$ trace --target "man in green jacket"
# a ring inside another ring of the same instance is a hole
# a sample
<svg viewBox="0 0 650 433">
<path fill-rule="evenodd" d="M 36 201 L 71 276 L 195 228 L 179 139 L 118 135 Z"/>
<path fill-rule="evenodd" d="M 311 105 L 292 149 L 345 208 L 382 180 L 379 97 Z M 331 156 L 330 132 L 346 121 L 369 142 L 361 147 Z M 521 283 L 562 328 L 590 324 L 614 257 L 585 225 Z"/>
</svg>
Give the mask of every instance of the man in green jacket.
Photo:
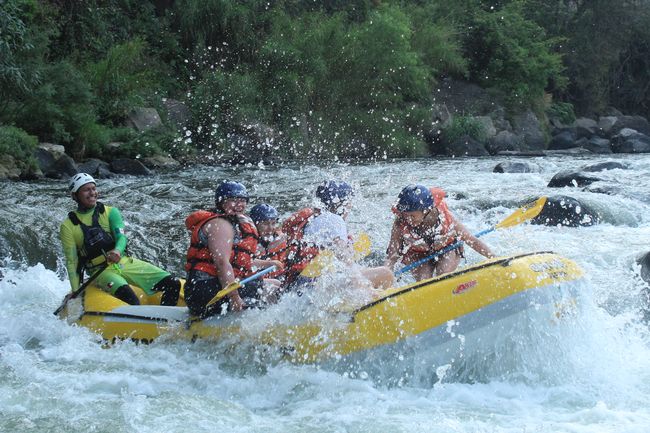
<svg viewBox="0 0 650 433">
<path fill-rule="evenodd" d="M 163 291 L 161 305 L 177 305 L 181 285 L 180 281 L 169 273 L 151 264 L 126 255 L 127 238 L 124 232 L 124 224 L 120 211 L 115 207 L 108 206 L 98 201 L 96 182 L 91 176 L 85 173 L 78 173 L 70 179 L 69 190 L 73 199 L 77 204 L 77 209 L 69 213 L 60 228 L 60 236 L 66 261 L 66 266 L 72 291 L 77 290 L 80 286 L 84 271 L 90 275 L 100 271 L 106 264 L 106 267 L 93 283 L 128 304 L 139 305 L 139 299 L 129 284 L 140 286 L 148 295 L 158 291 Z"/>
</svg>

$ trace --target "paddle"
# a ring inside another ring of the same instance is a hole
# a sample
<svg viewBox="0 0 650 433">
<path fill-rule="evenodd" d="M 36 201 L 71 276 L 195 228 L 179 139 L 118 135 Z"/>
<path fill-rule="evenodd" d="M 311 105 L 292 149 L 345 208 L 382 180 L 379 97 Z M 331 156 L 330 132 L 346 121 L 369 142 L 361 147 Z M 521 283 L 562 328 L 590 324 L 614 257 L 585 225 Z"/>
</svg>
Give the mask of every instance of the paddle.
<svg viewBox="0 0 650 433">
<path fill-rule="evenodd" d="M 77 298 L 82 292 L 84 292 L 87 287 L 109 266 L 108 263 L 104 263 L 100 269 L 88 278 L 88 280 L 84 283 L 75 291 L 65 297 L 61 305 L 55 310 L 53 314 L 57 315 L 64 309 L 67 304 L 69 300 Z"/>
<path fill-rule="evenodd" d="M 542 210 L 547 200 L 547 197 L 541 197 L 535 201 L 527 204 L 518 209 L 495 226 L 477 233 L 474 236 L 478 238 L 498 229 L 512 227 L 536 217 Z M 395 272 L 396 277 L 431 260 L 450 251 L 460 247 L 464 242 L 458 241 L 429 256 L 410 264 Z"/>
<path fill-rule="evenodd" d="M 240 281 L 236 281 L 227 285 L 226 287 L 217 292 L 217 294 L 206 304 L 206 308 L 207 307 L 215 303 L 233 291 L 238 289 L 247 283 L 254 280 L 259 278 L 267 274 L 276 270 L 276 266 L 271 266 Z"/>
<path fill-rule="evenodd" d="M 320 276 L 323 270 L 332 264 L 334 257 L 334 252 L 326 249 L 321 251 L 303 270 L 300 275 L 309 278 L 315 278 Z M 353 244 L 353 260 L 357 261 L 367 256 L 371 253 L 371 240 L 367 233 L 362 232 L 358 234 L 356 241 Z"/>
</svg>

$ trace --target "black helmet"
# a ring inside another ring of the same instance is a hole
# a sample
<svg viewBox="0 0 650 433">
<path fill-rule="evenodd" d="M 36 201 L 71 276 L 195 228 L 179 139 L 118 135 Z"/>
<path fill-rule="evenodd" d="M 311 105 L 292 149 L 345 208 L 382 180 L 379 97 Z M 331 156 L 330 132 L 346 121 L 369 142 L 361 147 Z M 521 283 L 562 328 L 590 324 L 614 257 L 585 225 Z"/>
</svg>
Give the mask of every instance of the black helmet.
<svg viewBox="0 0 650 433">
<path fill-rule="evenodd" d="M 329 180 L 324 182 L 316 188 L 316 196 L 320 199 L 322 203 L 331 208 L 338 208 L 340 205 L 345 203 L 353 194 L 353 189 L 351 185 L 344 181 Z"/>
<path fill-rule="evenodd" d="M 266 204 L 257 204 L 251 209 L 250 214 L 251 218 L 256 224 L 262 221 L 278 220 L 279 216 L 278 212 L 273 206 Z"/>
<path fill-rule="evenodd" d="M 404 188 L 403 188 L 398 197 L 398 202 L 396 206 L 397 210 L 402 212 L 423 211 L 431 208 L 434 204 L 433 196 L 429 188 L 422 185 L 410 185 Z"/>
<path fill-rule="evenodd" d="M 226 180 L 219 184 L 215 191 L 215 200 L 218 204 L 229 198 L 243 198 L 249 201 L 249 196 L 246 187 L 242 184 L 238 182 Z"/>
</svg>

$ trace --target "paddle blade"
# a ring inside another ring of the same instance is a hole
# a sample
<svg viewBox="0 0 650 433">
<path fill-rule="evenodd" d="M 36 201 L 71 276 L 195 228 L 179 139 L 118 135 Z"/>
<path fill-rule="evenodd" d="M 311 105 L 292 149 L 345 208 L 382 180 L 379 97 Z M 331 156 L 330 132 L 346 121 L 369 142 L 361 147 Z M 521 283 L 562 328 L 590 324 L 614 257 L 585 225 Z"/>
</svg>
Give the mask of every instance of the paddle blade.
<svg viewBox="0 0 650 433">
<path fill-rule="evenodd" d="M 363 232 L 358 235 L 356 240 L 353 245 L 354 253 L 354 259 L 355 261 L 365 257 L 369 255 L 371 251 L 371 242 L 370 238 L 367 233 Z"/>
<path fill-rule="evenodd" d="M 206 304 L 206 307 L 210 306 L 218 301 L 227 295 L 235 290 L 239 289 L 242 285 L 238 282 L 234 282 L 229 284 L 224 288 L 218 291 L 216 295 Z"/>
<path fill-rule="evenodd" d="M 512 227 L 529 220 L 540 214 L 547 200 L 547 197 L 541 197 L 533 202 L 527 204 L 518 209 L 513 213 L 495 226 L 496 229 Z"/>
</svg>

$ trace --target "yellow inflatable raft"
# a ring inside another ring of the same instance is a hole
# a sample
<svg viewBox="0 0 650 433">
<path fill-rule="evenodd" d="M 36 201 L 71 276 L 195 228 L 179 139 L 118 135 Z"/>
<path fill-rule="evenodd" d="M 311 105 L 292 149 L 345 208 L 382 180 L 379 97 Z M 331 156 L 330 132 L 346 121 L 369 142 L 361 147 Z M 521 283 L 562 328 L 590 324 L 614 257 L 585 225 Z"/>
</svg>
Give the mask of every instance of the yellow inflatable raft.
<svg viewBox="0 0 650 433">
<path fill-rule="evenodd" d="M 577 264 L 554 253 L 540 252 L 493 259 L 441 276 L 385 291 L 374 301 L 349 311 L 293 317 L 277 317 L 260 322 L 255 317 L 272 314 L 274 306 L 267 310 L 248 310 L 240 314 L 231 313 L 202 320 L 191 320 L 186 307 L 159 306 L 159 294 L 149 298 L 141 293 L 142 306 L 128 305 L 94 287 L 89 287 L 76 305 L 72 302 L 62 313 L 69 321 L 91 329 L 106 339 L 132 339 L 150 341 L 162 335 L 168 335 L 173 338 L 242 341 L 278 348 L 289 359 L 296 362 L 316 362 L 332 359 L 363 356 L 369 351 L 395 347 L 410 339 L 435 347 L 447 342 L 455 335 L 483 331 L 515 316 L 543 312 L 552 320 L 575 296 L 575 284 L 584 274 Z M 454 326 L 454 333 L 449 332 L 450 324 Z"/>
</svg>

